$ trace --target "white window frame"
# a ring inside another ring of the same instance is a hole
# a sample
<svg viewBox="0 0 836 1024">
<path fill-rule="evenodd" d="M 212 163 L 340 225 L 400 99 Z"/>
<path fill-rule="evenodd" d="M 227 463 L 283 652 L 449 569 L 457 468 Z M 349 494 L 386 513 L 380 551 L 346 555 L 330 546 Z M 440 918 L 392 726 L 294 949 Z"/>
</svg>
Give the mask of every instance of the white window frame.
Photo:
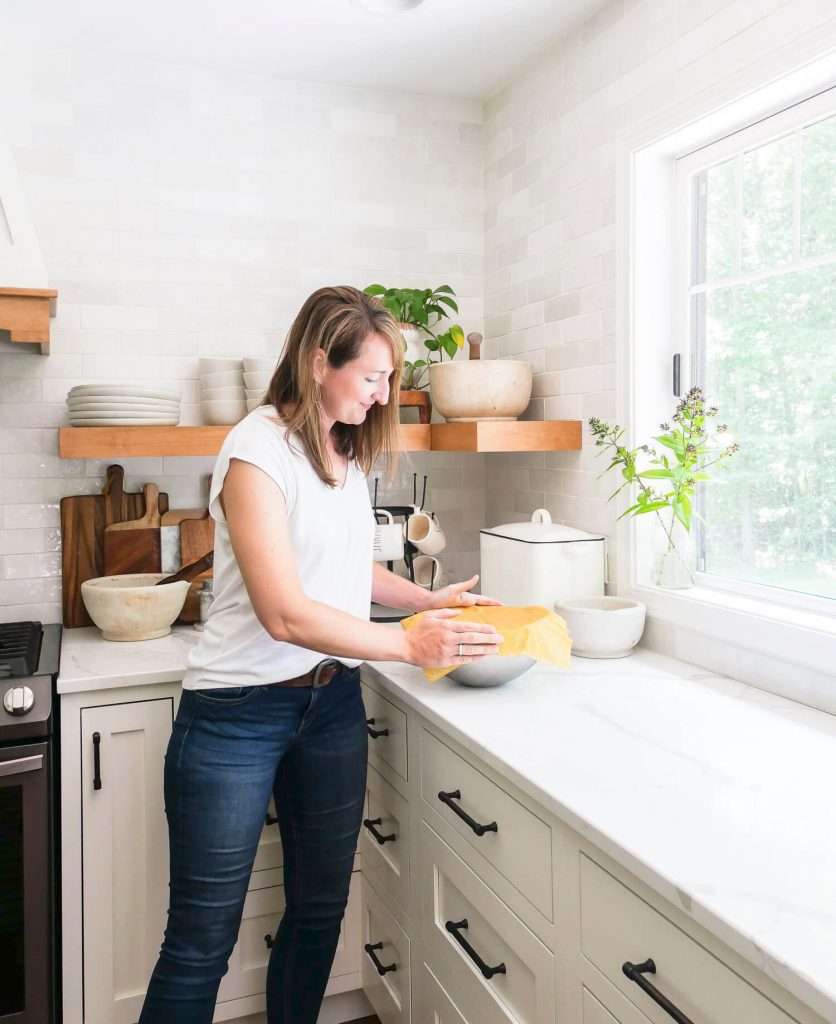
<svg viewBox="0 0 836 1024">
<path fill-rule="evenodd" d="M 836 84 L 815 95 L 793 103 L 781 111 L 679 157 L 675 162 L 677 220 L 675 285 L 677 297 L 688 297 L 694 240 L 693 209 L 691 180 L 694 175 L 743 151 L 750 150 L 836 114 Z M 770 603 L 803 609 L 827 617 L 836 615 L 836 599 L 786 590 L 753 582 L 725 578 L 697 571 L 695 576 L 698 586 L 753 598 Z M 686 300 L 674 302 L 673 314 L 672 349 L 681 352 L 681 374 L 683 395 L 696 381 L 696 374 L 691 362 L 693 353 L 690 303 Z M 804 269 L 834 262 L 834 256 L 823 258 L 812 258 L 793 265 L 792 269 Z M 747 273 L 734 278 L 734 283 L 743 283 L 764 276 L 759 273 Z M 800 223 L 797 216 L 794 227 L 795 245 L 799 245 Z M 675 348 L 678 339 L 682 348 Z"/>
<path fill-rule="evenodd" d="M 749 68 L 732 79 L 717 84 L 711 93 L 673 107 L 618 138 L 617 227 L 617 422 L 625 426 L 631 444 L 648 440 L 674 410 L 671 381 L 673 353 L 690 354 L 690 341 L 683 333 L 689 312 L 684 261 L 681 257 L 690 205 L 678 202 L 676 161 L 836 86 L 836 50 L 823 39 L 811 42 L 809 56 L 795 51 L 793 71 L 765 82 L 763 69 Z M 836 617 L 827 598 L 796 602 L 775 599 L 770 587 L 708 586 L 702 575 L 694 588 L 683 591 L 662 590 L 647 583 L 643 568 L 650 564 L 652 517 L 624 518 L 617 525 L 616 591 L 646 604 L 652 625 L 682 628 L 719 641 L 729 649 L 753 651 L 836 679 Z M 683 358 L 683 392 L 691 375 L 688 358 Z M 739 138 L 729 144 L 739 149 Z"/>
</svg>

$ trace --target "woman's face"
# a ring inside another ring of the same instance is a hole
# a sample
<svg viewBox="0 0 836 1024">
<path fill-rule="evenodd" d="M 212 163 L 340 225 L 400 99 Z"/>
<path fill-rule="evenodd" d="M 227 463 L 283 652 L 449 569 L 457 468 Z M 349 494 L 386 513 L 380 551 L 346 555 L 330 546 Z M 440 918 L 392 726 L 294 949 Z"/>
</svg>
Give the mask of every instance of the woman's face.
<svg viewBox="0 0 836 1024">
<path fill-rule="evenodd" d="M 328 365 L 323 353 L 319 360 L 322 371 L 321 382 L 323 411 L 328 419 L 349 424 L 360 424 L 364 421 L 368 411 L 375 402 L 385 406 L 389 399 L 389 380 L 394 370 L 390 343 L 384 336 L 372 334 L 363 342 L 358 357 L 338 369 Z"/>
</svg>

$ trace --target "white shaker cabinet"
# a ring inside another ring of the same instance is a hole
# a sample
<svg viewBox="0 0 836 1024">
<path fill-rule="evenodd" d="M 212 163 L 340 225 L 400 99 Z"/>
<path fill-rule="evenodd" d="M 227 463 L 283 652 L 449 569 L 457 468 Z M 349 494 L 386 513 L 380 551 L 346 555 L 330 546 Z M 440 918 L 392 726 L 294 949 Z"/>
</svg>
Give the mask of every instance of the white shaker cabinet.
<svg viewBox="0 0 836 1024">
<path fill-rule="evenodd" d="M 376 850 L 374 838 L 366 836 L 368 871 L 363 884 L 364 941 L 377 944 L 363 964 L 363 985 L 383 1024 L 647 1024 L 669 1024 L 676 1020 L 698 1024 L 824 1024 L 828 1023 L 531 797 L 448 735 L 437 715 L 431 722 L 399 697 L 399 685 L 367 667 L 362 678 L 367 714 L 396 728 L 396 743 L 370 735 L 370 779 L 367 797 L 383 834 L 398 837 Z M 628 978 L 623 965 L 642 967 Z"/>
<path fill-rule="evenodd" d="M 181 692 L 180 682 L 130 686 L 61 695 L 63 1024 L 136 1024 L 159 951 L 166 923 L 169 891 L 168 833 L 164 802 L 164 758 Z M 264 1012 L 266 971 L 270 942 L 284 910 L 283 856 L 271 799 L 248 888 L 238 939 L 220 986 L 214 1021 L 230 1020 Z M 340 940 L 326 994 L 325 1018 L 332 1024 L 361 1017 L 369 1008 L 361 993 L 361 912 L 357 858 Z"/>
</svg>

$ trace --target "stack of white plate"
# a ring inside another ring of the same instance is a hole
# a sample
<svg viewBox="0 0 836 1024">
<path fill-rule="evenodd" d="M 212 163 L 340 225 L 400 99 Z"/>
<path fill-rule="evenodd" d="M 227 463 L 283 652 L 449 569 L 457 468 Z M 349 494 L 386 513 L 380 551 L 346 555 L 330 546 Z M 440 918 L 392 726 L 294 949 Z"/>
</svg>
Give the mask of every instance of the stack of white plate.
<svg viewBox="0 0 836 1024">
<path fill-rule="evenodd" d="M 276 367 L 276 360 L 269 358 L 249 358 L 243 358 L 243 376 L 245 388 L 247 410 L 251 411 L 262 403 Z"/>
<path fill-rule="evenodd" d="M 205 423 L 213 425 L 234 424 L 243 418 L 247 412 L 241 373 L 241 360 L 236 358 L 201 357 L 199 361 L 200 393 L 201 414 Z"/>
<path fill-rule="evenodd" d="M 158 385 L 127 384 L 123 382 L 83 385 L 72 388 L 65 399 L 69 410 L 69 421 L 72 426 L 94 426 L 177 425 L 180 417 L 180 397 L 178 388 Z"/>
</svg>

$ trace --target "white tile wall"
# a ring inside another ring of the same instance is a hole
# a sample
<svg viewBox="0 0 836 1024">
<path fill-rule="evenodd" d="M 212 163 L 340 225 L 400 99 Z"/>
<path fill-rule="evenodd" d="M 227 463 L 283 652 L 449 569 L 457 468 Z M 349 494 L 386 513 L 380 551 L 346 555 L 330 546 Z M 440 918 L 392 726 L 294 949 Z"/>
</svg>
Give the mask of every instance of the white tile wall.
<svg viewBox="0 0 836 1024">
<path fill-rule="evenodd" d="M 766 83 L 800 60 L 801 46 L 812 34 L 836 26 L 836 6 L 813 0 L 617 0 L 542 57 L 538 64 L 485 105 L 485 305 L 487 357 L 528 359 L 536 374 L 529 418 L 597 416 L 616 420 L 616 135 L 674 103 L 698 99 L 703 90 L 744 69 L 754 69 L 750 81 Z M 585 425 L 585 449 L 575 453 L 488 457 L 486 515 L 489 524 L 526 518 L 537 504 L 547 507 L 556 519 L 583 529 L 612 533 L 615 511 L 606 501 L 615 485 L 597 478 L 603 468 Z M 615 568 L 615 545 L 611 547 L 611 569 Z"/>
<path fill-rule="evenodd" d="M 59 460 L 56 428 L 66 421 L 64 397 L 71 386 L 102 380 L 178 382 L 184 396 L 182 423 L 198 423 L 197 358 L 201 355 L 277 355 L 292 318 L 310 291 L 326 283 L 454 286 L 466 330 L 483 330 L 483 112 L 479 102 L 236 75 L 201 67 L 69 50 L 31 53 L 22 39 L 0 38 L 0 121 L 11 142 L 53 286 L 59 290 L 58 316 L 52 323 L 52 353 L 46 358 L 0 340 L 0 619 L 61 620 L 59 501 L 63 495 L 98 492 L 108 460 Z M 389 503 L 411 500 L 413 470 L 430 473 L 428 507 L 439 507 L 450 542 L 445 564 L 454 579 L 478 569 L 476 532 L 484 514 L 484 463 L 482 458 L 402 456 L 399 476 L 380 496 Z M 169 493 L 172 507 L 193 506 L 206 500 L 205 481 L 214 459 L 121 459 L 131 491 L 151 479 Z"/>
</svg>

